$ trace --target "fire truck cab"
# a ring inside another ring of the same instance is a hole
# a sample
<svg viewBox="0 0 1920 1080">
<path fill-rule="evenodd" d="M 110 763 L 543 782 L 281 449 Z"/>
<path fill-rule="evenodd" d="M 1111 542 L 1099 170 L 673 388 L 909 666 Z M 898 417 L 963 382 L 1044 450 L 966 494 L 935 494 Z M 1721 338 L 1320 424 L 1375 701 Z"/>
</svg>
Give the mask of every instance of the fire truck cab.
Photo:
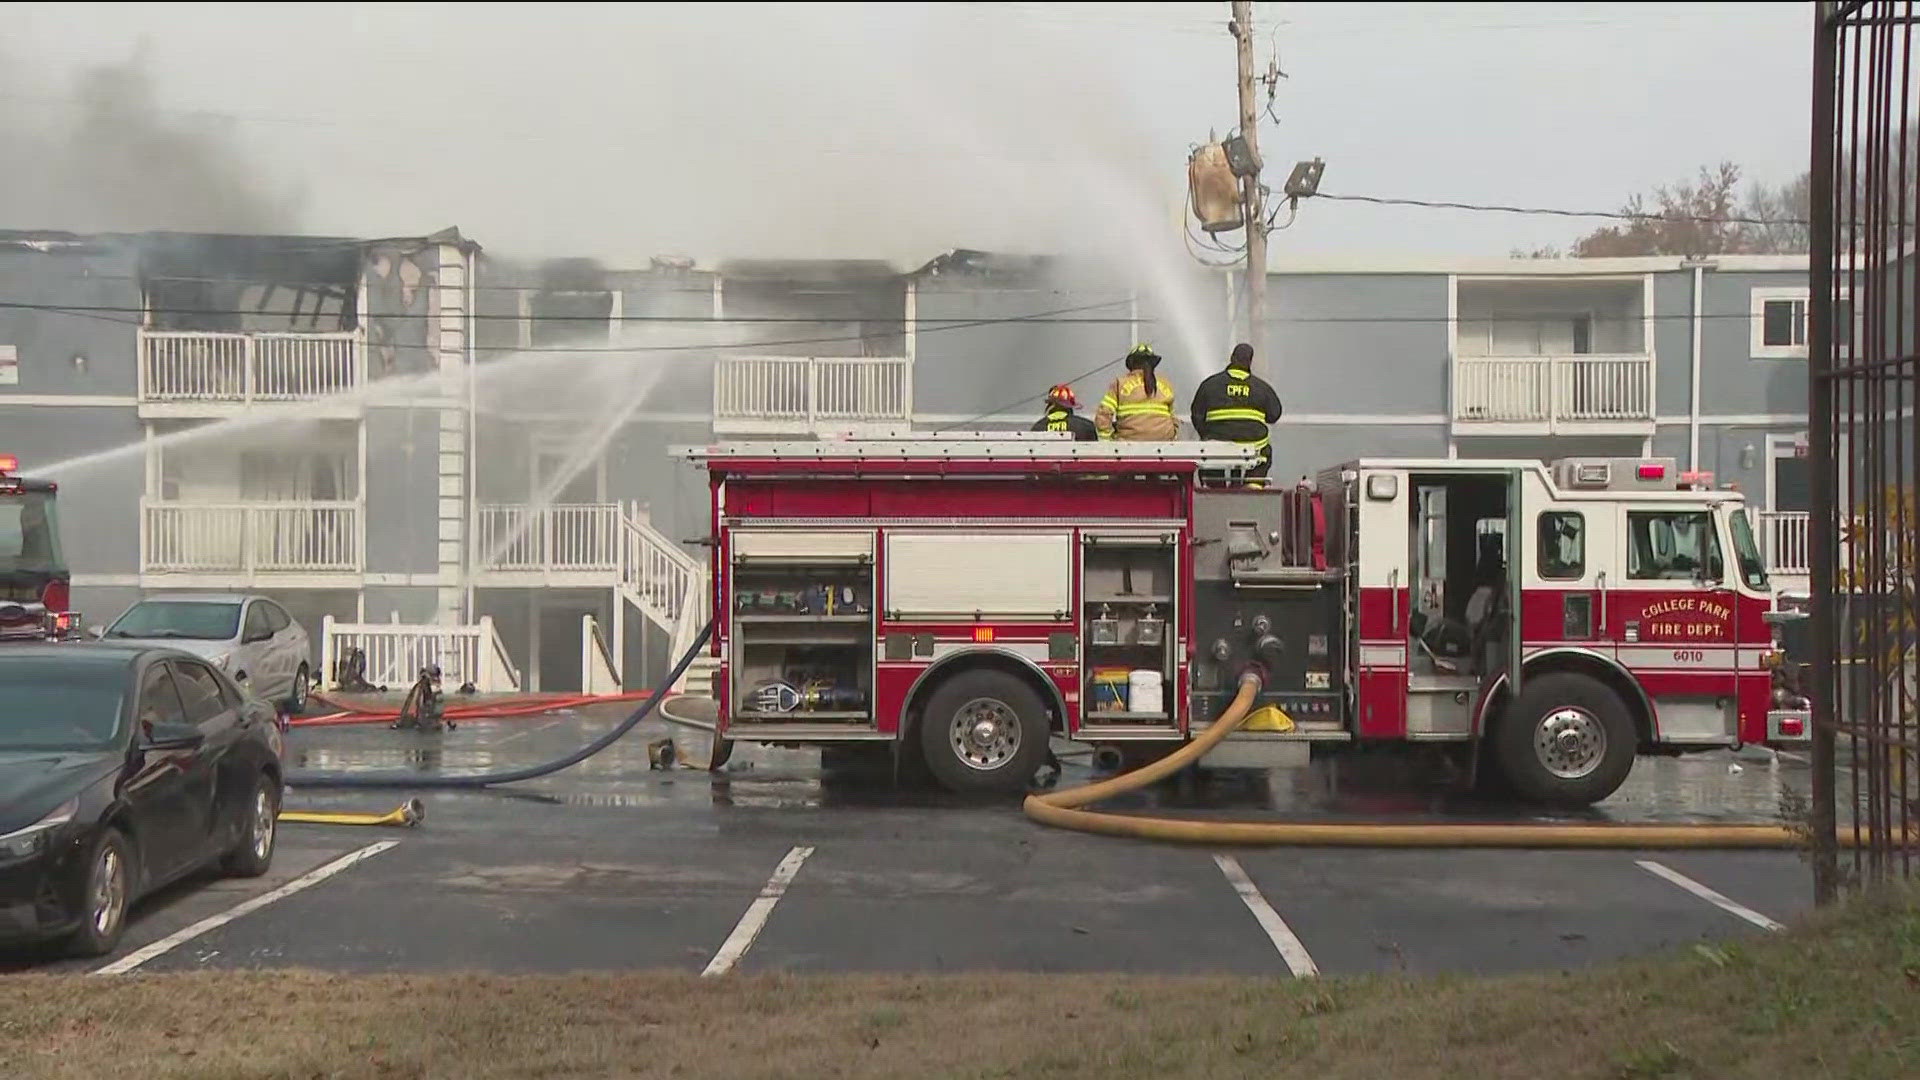
<svg viewBox="0 0 1920 1080">
<path fill-rule="evenodd" d="M 1637 754 L 1805 740 L 1806 703 L 1775 683 L 1771 590 L 1738 495 L 1676 476 L 1671 460 L 1583 459 L 1569 462 L 1359 459 L 1277 489 L 1239 485 L 1253 452 L 1224 443 L 1074 443 L 1049 434 L 979 434 L 724 445 L 682 451 L 707 469 L 712 498 L 715 695 L 722 737 L 783 744 L 866 743 L 920 756 L 940 782 L 959 790 L 1023 789 L 1055 738 L 1164 754 L 1211 723 L 1250 668 L 1263 676 L 1256 714 L 1219 747 L 1238 762 L 1372 744 L 1447 743 L 1533 801 L 1580 805 L 1607 797 L 1624 781 Z"/>
<path fill-rule="evenodd" d="M 81 616 L 69 610 L 70 576 L 62 556 L 55 506 L 57 487 L 53 482 L 18 477 L 18 460 L 14 455 L 0 454 L 0 642 L 23 640 L 61 640 L 77 634 Z"/>
</svg>

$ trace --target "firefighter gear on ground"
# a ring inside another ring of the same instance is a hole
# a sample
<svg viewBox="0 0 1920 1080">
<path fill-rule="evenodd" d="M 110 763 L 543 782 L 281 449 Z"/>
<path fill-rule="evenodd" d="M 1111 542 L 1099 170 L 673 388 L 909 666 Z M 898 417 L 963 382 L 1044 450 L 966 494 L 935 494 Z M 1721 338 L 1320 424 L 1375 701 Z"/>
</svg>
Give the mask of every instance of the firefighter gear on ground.
<svg viewBox="0 0 1920 1080">
<path fill-rule="evenodd" d="M 1174 390 L 1166 380 L 1157 377 L 1155 370 L 1161 359 L 1148 345 L 1136 345 L 1126 358 L 1127 373 L 1110 384 L 1096 412 L 1095 423 L 1099 438 L 1126 441 L 1169 441 L 1178 438 L 1179 426 L 1173 410 Z"/>
<path fill-rule="evenodd" d="M 1251 346 L 1243 343 L 1236 346 L 1227 367 L 1204 380 L 1196 391 L 1191 408 L 1191 419 L 1201 438 L 1214 441 L 1226 441 L 1257 448 L 1261 451 L 1260 461 L 1247 472 L 1248 484 L 1263 487 L 1272 462 L 1269 426 L 1279 420 L 1283 412 L 1282 403 L 1271 385 L 1250 371 L 1253 352 Z"/>
<path fill-rule="evenodd" d="M 1047 408 L 1042 418 L 1032 425 L 1031 431 L 1069 432 L 1074 441 L 1095 441 L 1098 437 L 1098 432 L 1093 422 L 1077 414 L 1077 400 L 1070 386 L 1059 384 L 1051 388 L 1047 397 Z"/>
</svg>

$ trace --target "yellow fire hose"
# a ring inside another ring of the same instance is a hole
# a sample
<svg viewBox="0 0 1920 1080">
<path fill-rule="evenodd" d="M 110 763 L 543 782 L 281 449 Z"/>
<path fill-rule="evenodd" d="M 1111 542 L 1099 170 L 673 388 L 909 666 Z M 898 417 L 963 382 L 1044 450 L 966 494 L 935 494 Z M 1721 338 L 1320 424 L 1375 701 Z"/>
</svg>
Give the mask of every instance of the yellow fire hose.
<svg viewBox="0 0 1920 1080">
<path fill-rule="evenodd" d="M 1262 684 L 1258 674 L 1243 675 L 1237 695 L 1209 728 L 1179 751 L 1141 768 L 1107 780 L 1026 798 L 1023 809 L 1029 818 L 1044 825 L 1090 833 L 1129 838 L 1229 846 L 1328 846 L 1426 848 L 1626 848 L 1649 849 L 1706 848 L 1799 848 L 1806 841 L 1784 826 L 1759 824 L 1652 825 L 1450 824 L 1408 824 L 1249 822 L 1163 818 L 1089 811 L 1082 808 L 1160 781 L 1200 759 L 1246 720 Z M 1843 846 L 1852 839 L 1842 834 Z"/>
<path fill-rule="evenodd" d="M 422 821 L 425 814 L 424 805 L 417 799 L 411 799 L 386 814 L 366 813 L 282 810 L 277 819 L 284 822 L 358 826 L 383 826 L 414 827 Z"/>
</svg>

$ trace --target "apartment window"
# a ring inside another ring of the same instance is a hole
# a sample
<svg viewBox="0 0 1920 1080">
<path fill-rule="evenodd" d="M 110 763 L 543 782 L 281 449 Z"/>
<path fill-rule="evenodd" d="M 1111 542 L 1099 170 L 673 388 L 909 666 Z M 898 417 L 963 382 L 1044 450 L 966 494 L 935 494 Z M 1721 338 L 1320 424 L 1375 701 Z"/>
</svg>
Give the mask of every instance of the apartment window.
<svg viewBox="0 0 1920 1080">
<path fill-rule="evenodd" d="M 1808 356 L 1809 289 L 1804 288 L 1755 288 L 1752 293 L 1751 328 L 1752 333 L 1751 354 L 1754 358 L 1804 359 Z M 1843 295 L 1835 306 L 1834 331 L 1837 345 L 1843 348 L 1850 344 L 1853 327 L 1853 316 L 1849 299 Z"/>
</svg>

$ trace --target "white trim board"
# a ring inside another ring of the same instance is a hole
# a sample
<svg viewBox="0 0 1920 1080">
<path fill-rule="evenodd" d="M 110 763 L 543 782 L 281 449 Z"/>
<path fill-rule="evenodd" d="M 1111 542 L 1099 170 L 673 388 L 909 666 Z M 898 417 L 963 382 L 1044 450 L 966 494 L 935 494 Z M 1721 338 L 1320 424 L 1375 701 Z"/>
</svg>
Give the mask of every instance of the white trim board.
<svg viewBox="0 0 1920 1080">
<path fill-rule="evenodd" d="M 136 397 L 129 395 L 34 394 L 10 394 L 0 394 L 0 406 L 11 405 L 29 406 L 128 408 L 135 407 L 138 403 Z"/>
</svg>

